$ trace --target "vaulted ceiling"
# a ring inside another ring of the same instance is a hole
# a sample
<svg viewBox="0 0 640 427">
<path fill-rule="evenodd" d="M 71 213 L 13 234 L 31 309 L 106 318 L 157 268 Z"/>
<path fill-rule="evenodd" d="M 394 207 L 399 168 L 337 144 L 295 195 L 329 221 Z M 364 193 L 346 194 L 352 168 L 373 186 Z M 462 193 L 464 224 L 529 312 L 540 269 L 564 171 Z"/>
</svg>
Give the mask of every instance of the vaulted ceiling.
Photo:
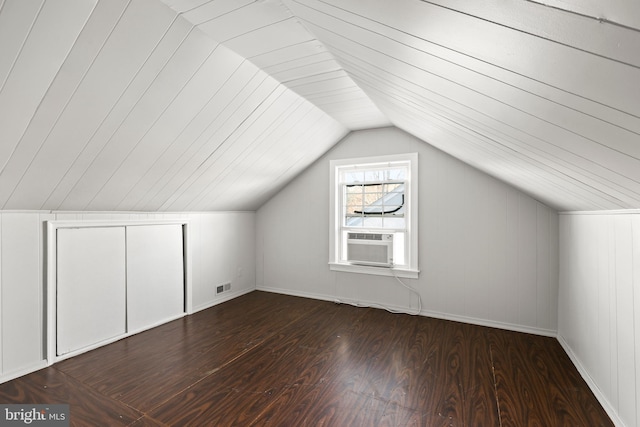
<svg viewBox="0 0 640 427">
<path fill-rule="evenodd" d="M 352 130 L 393 125 L 562 211 L 640 208 L 640 3 L 633 0 L 588 1 L 578 0 L 546 0 L 544 4 L 528 0 L 162 0 L 0 0 L 0 209 L 189 211 L 255 209 Z"/>
</svg>

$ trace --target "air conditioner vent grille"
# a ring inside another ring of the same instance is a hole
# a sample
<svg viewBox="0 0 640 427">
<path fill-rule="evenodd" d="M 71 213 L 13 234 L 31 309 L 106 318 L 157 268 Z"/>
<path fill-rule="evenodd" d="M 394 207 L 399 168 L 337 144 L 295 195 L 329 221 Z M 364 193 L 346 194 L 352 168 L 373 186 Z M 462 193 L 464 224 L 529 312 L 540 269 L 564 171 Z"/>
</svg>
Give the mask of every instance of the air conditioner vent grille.
<svg viewBox="0 0 640 427">
<path fill-rule="evenodd" d="M 360 240 L 383 240 L 383 234 L 375 233 L 348 233 L 348 237 L 349 239 Z"/>
<path fill-rule="evenodd" d="M 353 264 L 359 264 L 377 266 L 393 266 L 393 234 L 389 233 L 367 233 L 349 232 L 347 242 L 347 261 Z"/>
</svg>

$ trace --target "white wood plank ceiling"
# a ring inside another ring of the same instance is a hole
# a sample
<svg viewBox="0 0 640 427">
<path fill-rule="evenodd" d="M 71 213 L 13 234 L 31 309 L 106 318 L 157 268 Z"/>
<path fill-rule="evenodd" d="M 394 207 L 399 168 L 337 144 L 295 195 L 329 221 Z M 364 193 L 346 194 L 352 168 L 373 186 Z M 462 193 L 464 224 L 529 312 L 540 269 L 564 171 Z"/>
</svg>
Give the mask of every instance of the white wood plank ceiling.
<svg viewBox="0 0 640 427">
<path fill-rule="evenodd" d="M 561 210 L 640 209 L 640 3 L 627 0 L 608 1 L 548 0 L 544 4 L 523 0 L 429 0 L 0 0 L 0 209 L 107 210 L 181 211 L 255 209 L 351 130 L 394 125 Z"/>
</svg>

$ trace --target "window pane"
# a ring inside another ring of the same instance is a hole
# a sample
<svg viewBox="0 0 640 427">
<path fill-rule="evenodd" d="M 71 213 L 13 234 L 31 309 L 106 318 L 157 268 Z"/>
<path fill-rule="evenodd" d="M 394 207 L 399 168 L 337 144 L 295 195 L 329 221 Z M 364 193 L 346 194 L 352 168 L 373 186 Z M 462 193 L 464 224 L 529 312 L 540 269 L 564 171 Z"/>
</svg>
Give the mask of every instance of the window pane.
<svg viewBox="0 0 640 427">
<path fill-rule="evenodd" d="M 354 192 L 352 193 L 348 192 L 350 193 L 346 193 L 346 200 L 349 204 L 350 201 L 359 201 L 360 204 L 363 199 L 363 193 L 359 192 Z"/>
<path fill-rule="evenodd" d="M 364 191 L 363 190 L 365 187 L 361 185 L 348 185 L 347 184 L 346 189 L 347 194 L 360 194 Z"/>
<path fill-rule="evenodd" d="M 384 217 L 383 220 L 383 228 L 388 228 L 403 229 L 406 227 L 406 223 L 405 218 Z"/>
<path fill-rule="evenodd" d="M 383 185 L 366 185 L 368 186 L 364 186 L 363 191 L 365 194 L 378 193 L 382 193 L 384 188 Z"/>
<path fill-rule="evenodd" d="M 332 198 L 331 204 L 335 207 L 335 213 L 341 216 L 337 232 L 331 236 L 341 241 L 336 243 L 336 258 L 346 262 L 346 231 L 390 232 L 394 234 L 394 264 L 405 266 L 409 263 L 408 242 L 407 228 L 412 223 L 408 207 L 412 201 L 405 181 L 409 178 L 411 165 L 416 156 L 407 154 L 406 158 L 397 156 L 388 159 L 381 157 L 364 160 L 359 164 L 355 163 L 359 160 L 337 161 L 333 172 L 337 172 L 338 181 L 331 193 L 338 198 Z"/>
<path fill-rule="evenodd" d="M 383 170 L 368 170 L 370 171 L 365 171 L 365 181 L 368 182 L 377 182 L 384 181 L 385 179 L 385 174 Z"/>
<path fill-rule="evenodd" d="M 377 216 L 400 215 L 404 214 L 404 183 L 396 183 L 394 184 L 362 185 L 345 185 L 344 201 L 345 215 L 353 215 L 362 214 L 365 216 Z"/>
<path fill-rule="evenodd" d="M 375 192 L 371 191 L 373 192 L 368 192 L 364 194 L 364 203 L 367 205 L 376 204 L 380 204 L 379 202 L 381 201 L 384 194 L 385 193 L 379 192 Z"/>
<path fill-rule="evenodd" d="M 362 217 L 347 217 L 344 225 L 348 227 L 363 227 L 364 218 Z"/>
<path fill-rule="evenodd" d="M 382 218 L 380 217 L 365 217 L 363 222 L 363 226 L 367 228 L 382 228 Z"/>
<path fill-rule="evenodd" d="M 391 180 L 405 180 L 406 178 L 406 168 L 402 167 L 398 167 L 400 168 L 393 168 L 388 170 L 388 179 Z"/>
<path fill-rule="evenodd" d="M 402 205 L 385 205 L 384 207 L 384 211 L 383 211 L 385 216 L 392 216 L 400 211 L 402 207 Z"/>
<path fill-rule="evenodd" d="M 347 194 L 346 199 L 346 203 L 347 207 L 358 207 L 362 208 L 363 204 L 363 198 L 362 194 Z"/>
<path fill-rule="evenodd" d="M 404 185 L 402 188 L 397 188 L 392 192 L 388 193 L 385 199 L 386 204 L 390 206 L 402 207 L 405 203 Z"/>
<path fill-rule="evenodd" d="M 365 174 L 364 176 L 364 171 L 350 171 L 344 173 L 342 180 L 345 183 L 351 183 L 364 182 Z"/>
</svg>

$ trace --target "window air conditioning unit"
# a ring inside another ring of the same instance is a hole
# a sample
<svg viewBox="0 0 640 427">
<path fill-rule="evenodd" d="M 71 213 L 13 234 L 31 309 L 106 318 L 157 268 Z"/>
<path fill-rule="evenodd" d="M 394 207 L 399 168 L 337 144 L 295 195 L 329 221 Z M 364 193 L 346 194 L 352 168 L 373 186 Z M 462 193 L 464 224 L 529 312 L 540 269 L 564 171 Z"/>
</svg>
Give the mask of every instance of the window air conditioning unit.
<svg viewBox="0 0 640 427">
<path fill-rule="evenodd" d="M 379 233 L 349 232 L 347 237 L 347 262 L 354 264 L 389 267 L 393 265 L 393 234 L 385 233 Z"/>
</svg>

